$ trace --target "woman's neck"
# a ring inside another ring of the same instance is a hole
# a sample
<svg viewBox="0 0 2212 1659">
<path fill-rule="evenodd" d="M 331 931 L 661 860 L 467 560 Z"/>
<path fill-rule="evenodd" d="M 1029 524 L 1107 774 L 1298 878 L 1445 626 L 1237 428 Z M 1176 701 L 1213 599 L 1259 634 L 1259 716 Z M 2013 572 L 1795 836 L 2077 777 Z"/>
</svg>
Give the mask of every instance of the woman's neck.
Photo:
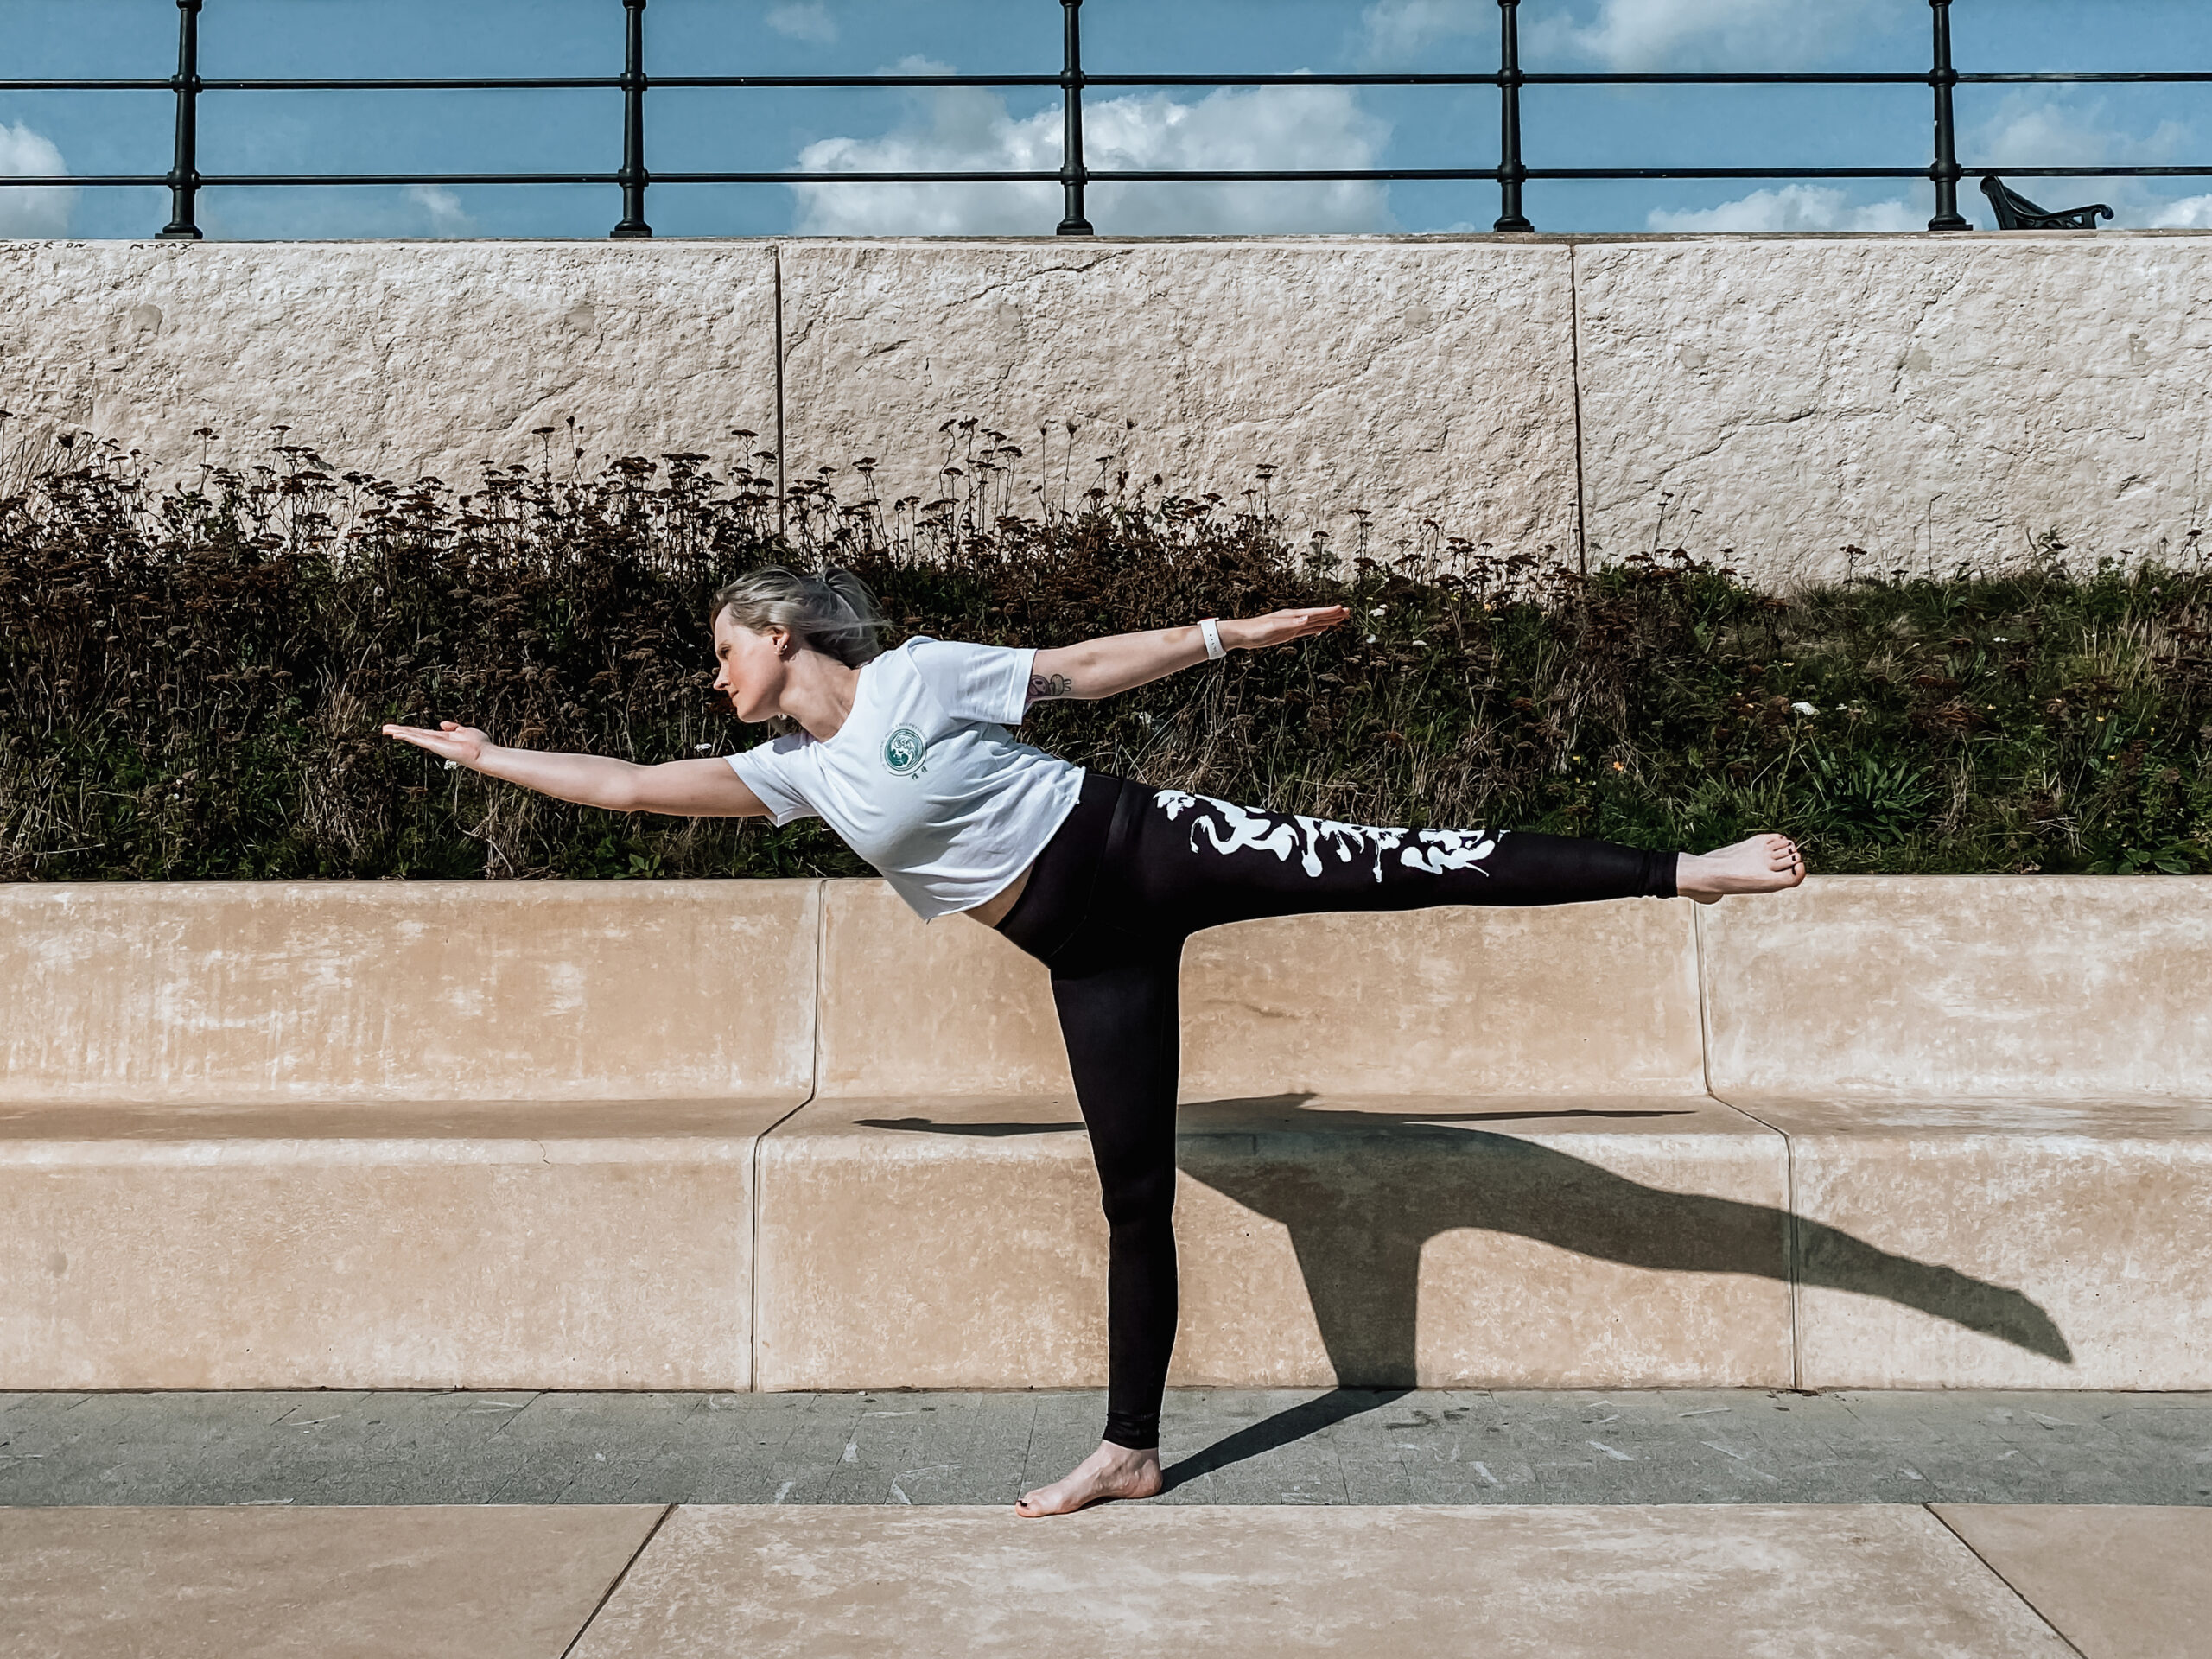
<svg viewBox="0 0 2212 1659">
<path fill-rule="evenodd" d="M 802 650 L 790 661 L 777 712 L 795 721 L 815 739 L 825 741 L 836 735 L 850 715 L 856 693 L 860 671 L 819 652 Z"/>
</svg>

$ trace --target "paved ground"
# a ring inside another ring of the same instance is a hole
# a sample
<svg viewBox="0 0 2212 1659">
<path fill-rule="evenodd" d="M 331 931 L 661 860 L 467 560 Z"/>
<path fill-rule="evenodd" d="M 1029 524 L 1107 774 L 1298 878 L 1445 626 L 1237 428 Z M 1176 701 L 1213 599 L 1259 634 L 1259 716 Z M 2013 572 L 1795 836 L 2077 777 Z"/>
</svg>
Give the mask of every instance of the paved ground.
<svg viewBox="0 0 2212 1659">
<path fill-rule="evenodd" d="M 1103 1404 L 1091 1393 L 803 1395 L 378 1393 L 0 1395 L 0 1505 L 785 1504 L 996 1505 L 1063 1471 L 1095 1444 Z M 2212 1505 L 2212 1395 L 1967 1392 L 1800 1395 L 1751 1391 L 1340 1393 L 1181 1392 L 1170 1399 L 1165 1441 L 1173 1488 L 1160 1505 L 1896 1503 Z"/>
<path fill-rule="evenodd" d="M 1306 1654 L 1425 1659 L 1525 1655 L 1553 1659 L 1796 1658 L 2201 1659 L 2212 1611 L 2212 1509 L 2037 1506 L 1118 1506 L 1050 1522 L 1021 1522 L 1002 1506 L 564 1506 L 0 1509 L 0 1655 L 15 1659 L 1027 1659 L 1035 1654 L 1272 1659 Z"/>
</svg>

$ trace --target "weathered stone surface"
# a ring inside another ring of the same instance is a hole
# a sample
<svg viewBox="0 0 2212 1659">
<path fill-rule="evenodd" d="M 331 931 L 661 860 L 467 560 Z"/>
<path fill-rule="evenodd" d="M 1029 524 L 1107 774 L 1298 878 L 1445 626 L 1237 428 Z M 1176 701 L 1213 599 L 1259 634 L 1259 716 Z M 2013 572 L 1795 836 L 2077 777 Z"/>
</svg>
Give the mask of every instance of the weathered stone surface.
<svg viewBox="0 0 2212 1659">
<path fill-rule="evenodd" d="M 543 451 L 533 429 L 555 427 L 554 458 L 567 463 L 571 417 L 589 465 L 605 455 L 693 450 L 721 457 L 772 446 L 775 429 L 773 251 L 763 243 L 102 243 L 0 242 L 0 404 L 36 425 L 82 429 L 153 453 L 162 477 L 197 476 L 202 425 L 220 433 L 216 458 L 258 457 L 276 423 L 337 465 L 410 480 L 426 473 L 467 488 L 484 462 L 536 461 Z M 741 427 L 762 435 L 750 442 L 729 435 Z"/>
<path fill-rule="evenodd" d="M 1935 1101 L 2015 1096 L 2060 1100 L 2132 1096 L 2212 1099 L 2212 1011 L 2203 990 L 2212 969 L 2212 878 L 1854 876 L 1812 879 L 1795 892 L 1748 904 L 1732 900 L 1700 913 L 1713 1092 L 1731 1101 L 1751 1095 Z"/>
<path fill-rule="evenodd" d="M 1737 1114 L 1696 1100 L 1323 1097 L 1311 1101 L 1195 1101 L 1180 1113 L 1177 1217 L 1183 1314 L 1171 1380 L 1178 1386 L 1789 1386 L 1791 1377 L 1785 1260 L 1787 1181 L 1782 1139 Z M 1105 1231 L 1090 1150 L 1073 1102 L 1063 1096 L 817 1101 L 760 1143 L 759 1386 L 765 1389 L 1094 1387 L 1105 1382 Z"/>
<path fill-rule="evenodd" d="M 413 1108 L 380 1102 L 365 1107 L 245 1110 L 36 1107 L 0 1117 L 1 1386 L 23 1389 L 508 1388 L 747 1388 L 750 1379 L 753 1140 L 780 1109 L 723 1102 Z"/>
<path fill-rule="evenodd" d="M 70 1659 L 553 1659 L 564 1652 L 663 1515 L 658 1505 L 324 1508 L 106 1508 L 0 1511 L 0 1647 L 11 1656 L 67 1655 Z"/>
<path fill-rule="evenodd" d="M 1942 1505 L 1935 1512 L 2087 1659 L 2187 1659 L 2203 1653 L 2212 1618 L 2212 1573 L 2205 1567 L 2212 1548 L 2212 1509 L 2090 1505 Z"/>
<path fill-rule="evenodd" d="M 804 1659 L 970 1659 L 1047 1652 L 1203 1653 L 1223 1659 L 1387 1653 L 1402 1659 L 1542 1654 L 1560 1659 L 1707 1659 L 1716 1653 L 1763 1659 L 1808 1653 L 1867 1659 L 1906 1652 L 1932 1659 L 2061 1659 L 2073 1651 L 1922 1508 L 1248 1508 L 1234 1510 L 1116 1504 L 1043 1525 L 1002 1510 L 743 1507 L 680 1509 L 660 1531 L 577 1644 L 577 1659 L 721 1659 L 742 1630 L 747 1650 Z"/>
<path fill-rule="evenodd" d="M 1692 905 L 1654 902 L 1287 918 L 1206 931 L 1191 940 L 1181 974 L 1185 1098 L 1274 1097 L 1291 1093 L 1700 1096 L 1704 1087 Z M 1045 969 L 992 931 L 955 917 L 925 926 L 880 882 L 836 882 L 828 887 L 823 944 L 821 1093 L 836 1096 L 1066 1094 L 1072 1089 Z"/>
<path fill-rule="evenodd" d="M 790 882 L 0 884 L 0 1102 L 277 1103 L 753 1099 L 795 1106 L 812 1086 L 814 971 L 820 884 Z"/>
<path fill-rule="evenodd" d="M 2212 1287 L 2204 1273 L 2204 1217 L 2212 1211 L 2212 1104 L 2116 1100 L 1789 1101 L 1736 1096 L 1731 1102 L 1788 1135 L 1798 1255 L 1797 1334 L 1801 1386 L 1808 1389 L 1955 1387 L 2161 1389 L 2204 1388 L 2212 1377 Z"/>
<path fill-rule="evenodd" d="M 2212 381 L 2212 238 L 2196 232 L 1959 235 L 1316 239 L 271 244 L 0 243 L 0 404 L 43 427 L 81 427 L 156 452 L 168 477 L 197 464 L 202 424 L 223 434 L 218 454 L 253 454 L 278 422 L 338 464 L 473 482 L 478 461 L 535 459 L 533 429 L 577 419 L 587 454 L 777 449 L 797 480 L 874 457 L 881 499 L 954 493 L 947 461 L 973 474 L 968 439 L 939 426 L 970 418 L 1024 448 L 1019 477 L 1075 498 L 1107 468 L 1235 499 L 1272 465 L 1271 501 L 1295 539 L 1321 529 L 1347 549 L 1363 506 L 1382 545 L 1422 534 L 1422 522 L 1505 549 L 1576 548 L 1580 498 L 1597 557 L 1680 542 L 1771 580 L 1844 571 L 1843 544 L 1866 548 L 1872 569 L 2007 555 L 2051 528 L 2083 555 L 2176 545 L 2200 521 Z M 775 357 L 779 270 L 785 354 Z"/>
<path fill-rule="evenodd" d="M 1183 971 L 1185 1051 L 1178 1207 L 1185 1313 L 1173 1377 L 1190 1385 L 1696 1383 L 1787 1384 L 1790 1372 L 1785 1262 L 1786 1179 L 1781 1138 L 1704 1098 L 1692 907 L 1653 904 L 1286 918 L 1211 931 L 1193 939 Z M 762 1388 L 1085 1386 L 1103 1380 L 1105 1227 L 1043 969 L 990 931 L 956 919 L 924 927 L 879 883 L 834 883 L 824 912 L 820 1095 L 761 1142 L 759 1366 Z"/>
<path fill-rule="evenodd" d="M 1269 496 L 1295 540 L 1323 530 L 1339 550 L 1357 543 L 1356 508 L 1370 508 L 1382 539 L 1416 537 L 1426 517 L 1453 533 L 1516 551 L 1573 544 L 1573 435 L 1567 251 L 1556 246 L 1357 238 L 1197 242 L 787 243 L 783 251 L 787 456 L 794 479 L 874 455 L 882 499 L 957 493 L 938 468 L 969 465 L 964 440 L 936 435 L 943 422 L 973 417 L 1026 450 L 1017 476 L 1067 480 L 1071 499 L 1099 479 L 1103 455 L 1141 482 L 1159 473 L 1184 491 L 1241 492 L 1274 465 Z"/>
<path fill-rule="evenodd" d="M 1864 547 L 1873 571 L 2017 555 L 2050 529 L 2082 556 L 2153 552 L 2203 524 L 2212 397 L 2212 239 L 2191 232 L 1599 240 L 1575 249 L 1587 528 L 1593 550 L 1615 558 L 1653 543 L 1735 550 L 1735 563 L 1765 578 L 1844 573 L 1843 544 Z"/>
</svg>

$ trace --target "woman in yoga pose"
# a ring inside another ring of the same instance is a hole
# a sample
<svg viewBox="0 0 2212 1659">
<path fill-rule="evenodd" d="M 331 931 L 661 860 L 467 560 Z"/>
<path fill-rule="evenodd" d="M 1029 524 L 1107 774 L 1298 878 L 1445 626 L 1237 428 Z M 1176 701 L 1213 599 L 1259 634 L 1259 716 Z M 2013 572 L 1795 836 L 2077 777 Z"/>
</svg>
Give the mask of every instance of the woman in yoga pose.
<svg viewBox="0 0 2212 1659">
<path fill-rule="evenodd" d="M 630 813 L 824 819 L 927 920 L 957 911 L 994 927 L 1047 967 L 1109 1225 L 1108 1416 L 1101 1447 L 1064 1478 L 1021 1498 L 1023 1515 L 1063 1514 L 1103 1498 L 1144 1498 L 1161 1489 L 1158 1425 L 1177 1319 L 1174 1138 L 1179 1058 L 1178 972 L 1183 943 L 1195 931 L 1243 919 L 1317 912 L 1401 910 L 1446 905 L 1533 906 L 1632 897 L 1717 899 L 1795 887 L 1804 868 L 1791 840 L 1764 834 L 1707 855 L 1648 853 L 1611 843 L 1522 832 L 1371 828 L 1250 808 L 1077 768 L 1008 735 L 1038 701 L 1106 698 L 1236 650 L 1262 650 L 1318 634 L 1347 619 L 1342 606 L 1287 610 L 1032 651 L 914 639 L 885 653 L 873 599 L 849 572 L 809 575 L 773 566 L 743 575 L 717 594 L 713 626 L 721 690 L 743 721 L 794 721 L 798 730 L 734 755 L 641 766 L 605 757 L 499 747 L 481 732 L 445 721 L 437 730 L 387 726 L 385 732 L 459 765 L 567 801 Z"/>
</svg>

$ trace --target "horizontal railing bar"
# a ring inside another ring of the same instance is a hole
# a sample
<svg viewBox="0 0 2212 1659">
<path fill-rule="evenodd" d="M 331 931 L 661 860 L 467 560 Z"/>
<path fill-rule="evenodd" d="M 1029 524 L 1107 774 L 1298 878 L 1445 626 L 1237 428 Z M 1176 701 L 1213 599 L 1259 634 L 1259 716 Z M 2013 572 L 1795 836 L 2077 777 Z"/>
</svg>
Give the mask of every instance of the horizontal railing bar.
<svg viewBox="0 0 2212 1659">
<path fill-rule="evenodd" d="M 1093 182 L 1374 181 L 1497 181 L 1500 168 L 1088 170 Z M 891 183 L 1029 183 L 1061 181 L 1058 171 L 703 172 L 654 171 L 653 185 L 772 184 L 816 186 Z M 194 181 L 200 188 L 453 185 L 605 184 L 622 182 L 618 172 L 337 175 L 198 175 Z M 1916 180 L 1929 177 L 1929 168 L 1525 168 L 1526 179 L 1556 181 L 1805 179 Z M 2008 176 L 2064 177 L 2212 177 L 2212 166 L 1964 168 L 1968 175 L 1994 171 Z M 165 175 L 0 176 L 0 188 L 167 186 L 173 181 Z"/>
<path fill-rule="evenodd" d="M 133 90 L 175 92 L 176 85 L 172 79 L 0 79 L 0 92 L 39 91 Z"/>
<path fill-rule="evenodd" d="M 620 77 L 200 79 L 200 91 L 618 90 L 625 85 Z M 882 74 L 841 76 L 674 76 L 649 78 L 653 88 L 710 89 L 908 88 L 913 87 L 1058 88 L 1064 83 L 1058 75 Z M 1263 86 L 1496 86 L 1502 78 L 1496 73 L 1421 73 L 1221 74 L 1084 74 L 1083 84 L 1094 87 Z M 1522 73 L 1521 85 L 1592 86 L 1929 85 L 1928 73 Z M 1958 73 L 1957 84 L 2212 83 L 2212 72 L 2023 73 Z M 0 92 L 119 90 L 174 92 L 177 83 L 166 78 L 0 79 Z"/>
<path fill-rule="evenodd" d="M 615 172 L 532 173 L 417 175 L 194 175 L 193 182 L 199 188 L 274 186 L 462 184 L 470 185 L 521 185 L 542 183 L 604 184 L 621 181 Z M 0 175 L 0 189 L 17 186 L 82 187 L 170 185 L 171 175 L 142 175 L 35 176 Z"/>
<path fill-rule="evenodd" d="M 2096 72 L 2089 73 L 1958 73 L 1959 84 L 2083 83 L 2193 82 L 2212 82 L 2212 72 Z"/>
</svg>

